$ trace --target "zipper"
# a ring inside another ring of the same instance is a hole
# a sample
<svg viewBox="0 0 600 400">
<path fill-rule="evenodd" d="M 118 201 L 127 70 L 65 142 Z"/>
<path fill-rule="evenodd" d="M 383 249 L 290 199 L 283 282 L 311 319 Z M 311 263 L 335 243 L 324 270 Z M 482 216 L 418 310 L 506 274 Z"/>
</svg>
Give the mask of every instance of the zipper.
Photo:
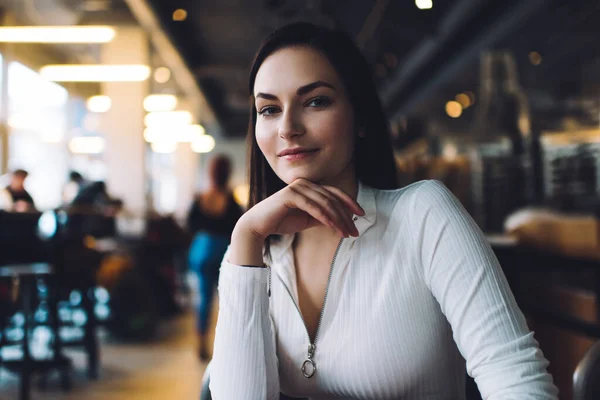
<svg viewBox="0 0 600 400">
<path fill-rule="evenodd" d="M 330 284 L 335 263 L 340 249 L 344 239 L 342 238 L 339 243 L 334 254 L 329 273 L 323 305 L 321 310 L 318 324 L 313 344 L 310 341 L 310 335 L 306 326 L 306 324 L 299 307 L 294 300 L 292 295 L 289 289 L 279 277 L 287 291 L 301 318 L 309 340 L 309 344 L 307 354 L 307 358 L 303 363 L 301 369 L 304 376 L 308 379 L 313 377 L 317 369 L 316 364 L 313 359 L 316 348 L 316 344 L 319 336 L 321 326 L 325 308 Z"/>
<path fill-rule="evenodd" d="M 271 273 L 272 269 L 269 265 L 268 268 L 268 291 L 267 291 L 269 299 L 271 296 Z"/>
</svg>

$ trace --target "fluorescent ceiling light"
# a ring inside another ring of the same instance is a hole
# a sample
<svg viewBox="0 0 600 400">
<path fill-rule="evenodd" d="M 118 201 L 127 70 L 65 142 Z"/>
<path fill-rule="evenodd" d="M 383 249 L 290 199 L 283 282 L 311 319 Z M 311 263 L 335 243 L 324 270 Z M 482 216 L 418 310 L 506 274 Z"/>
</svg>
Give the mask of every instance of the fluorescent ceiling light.
<svg viewBox="0 0 600 400">
<path fill-rule="evenodd" d="M 167 94 L 156 94 L 154 95 L 149 95 L 144 99 L 143 104 L 145 111 L 150 112 L 171 111 L 175 109 L 177 105 L 178 101 L 177 97 L 173 95 Z"/>
<path fill-rule="evenodd" d="M 159 141 L 151 144 L 151 148 L 153 152 L 158 153 L 172 153 L 176 151 L 177 147 L 177 143 L 173 141 Z"/>
<path fill-rule="evenodd" d="M 93 96 L 88 99 L 86 103 L 87 109 L 91 112 L 99 113 L 103 113 L 109 111 L 112 105 L 112 101 L 110 97 L 106 96 L 99 95 L 97 96 Z"/>
<path fill-rule="evenodd" d="M 431 0 L 415 0 L 415 3 L 418 8 L 422 10 L 426 10 L 434 8 L 433 7 L 433 1 Z"/>
<path fill-rule="evenodd" d="M 187 111 L 169 111 L 167 112 L 152 112 L 147 114 L 144 119 L 145 126 L 150 128 L 161 127 L 172 129 L 175 128 L 190 125 L 193 119 L 191 113 Z"/>
<path fill-rule="evenodd" d="M 171 77 L 171 73 L 169 69 L 165 67 L 160 67 L 155 70 L 154 74 L 154 78 L 156 82 L 161 83 L 166 83 Z"/>
<path fill-rule="evenodd" d="M 191 144 L 191 148 L 193 152 L 200 153 L 208 153 L 212 151 L 215 147 L 215 141 L 213 137 L 209 135 L 204 135 L 194 140 Z"/>
<path fill-rule="evenodd" d="M 190 143 L 195 141 L 205 134 L 205 130 L 203 126 L 198 124 L 194 124 L 187 127 L 185 129 L 181 130 L 178 136 L 178 142 L 185 142 Z"/>
<path fill-rule="evenodd" d="M 69 148 L 73 154 L 99 154 L 103 152 L 105 147 L 105 142 L 104 138 L 100 137 L 74 137 L 69 143 Z"/>
<path fill-rule="evenodd" d="M 116 34 L 115 29 L 107 26 L 16 26 L 14 27 L 0 27 L 0 42 L 11 43 L 106 43 L 112 41 Z"/>
<path fill-rule="evenodd" d="M 25 131 L 38 129 L 39 125 L 38 120 L 29 114 L 23 113 L 14 113 L 8 117 L 8 124 L 12 129 Z"/>
<path fill-rule="evenodd" d="M 143 136 L 145 141 L 149 143 L 154 143 L 167 141 L 181 143 L 188 143 L 193 142 L 201 136 L 205 134 L 205 129 L 200 125 L 194 124 L 196 125 L 190 125 L 171 128 L 163 126 L 149 127 L 144 130 Z"/>
<path fill-rule="evenodd" d="M 145 81 L 150 75 L 150 67 L 143 65 L 49 65 L 41 68 L 40 73 L 42 77 L 50 81 L 63 82 L 134 82 Z"/>
</svg>

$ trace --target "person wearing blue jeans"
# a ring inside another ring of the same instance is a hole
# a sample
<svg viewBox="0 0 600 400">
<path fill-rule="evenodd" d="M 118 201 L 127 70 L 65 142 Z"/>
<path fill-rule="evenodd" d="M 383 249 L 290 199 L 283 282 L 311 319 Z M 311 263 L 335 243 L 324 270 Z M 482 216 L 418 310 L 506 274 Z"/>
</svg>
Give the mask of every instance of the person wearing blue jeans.
<svg viewBox="0 0 600 400">
<path fill-rule="evenodd" d="M 232 231 L 242 212 L 241 207 L 235 202 L 232 192 L 228 187 L 231 165 L 230 159 L 223 155 L 217 155 L 211 159 L 208 172 L 210 186 L 208 190 L 196 196 L 187 218 L 188 229 L 195 236 L 189 248 L 188 260 L 190 268 L 197 275 L 199 283 L 199 301 L 197 313 L 197 329 L 199 340 L 199 357 L 204 360 L 208 360 L 208 345 L 206 337 L 215 291 L 218 281 L 220 264 L 229 244 Z"/>
<path fill-rule="evenodd" d="M 189 255 L 189 264 L 193 271 L 198 276 L 199 299 L 197 310 L 197 330 L 202 336 L 207 332 L 214 296 L 214 290 L 218 282 L 220 264 L 223 256 L 229 244 L 229 237 L 200 232 L 196 234 L 191 245 Z"/>
</svg>

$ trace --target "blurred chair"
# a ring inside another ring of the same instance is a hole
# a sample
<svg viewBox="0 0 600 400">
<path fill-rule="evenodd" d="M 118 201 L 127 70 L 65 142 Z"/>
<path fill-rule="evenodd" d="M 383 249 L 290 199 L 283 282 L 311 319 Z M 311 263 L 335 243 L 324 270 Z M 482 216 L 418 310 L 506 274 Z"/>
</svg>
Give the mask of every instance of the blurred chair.
<svg viewBox="0 0 600 400">
<path fill-rule="evenodd" d="M 21 357 L 4 359 L 0 356 L 0 366 L 18 374 L 20 379 L 19 400 L 30 400 L 30 385 L 32 376 L 37 373 L 44 375 L 40 383 L 45 384 L 45 374 L 54 368 L 60 370 L 61 385 L 64 390 L 69 390 L 71 386 L 70 374 L 72 367 L 71 360 L 63 354 L 62 343 L 59 333 L 59 321 L 57 303 L 57 289 L 55 270 L 51 264 L 43 263 L 24 263 L 12 265 L 0 265 L 0 277 L 7 277 L 18 283 L 18 310 L 23 313 L 22 336 L 20 340 L 7 340 L 7 321 L 1 321 L 0 326 L 0 352 L 5 347 L 19 345 Z M 52 337 L 51 344 L 51 357 L 40 358 L 32 354 L 31 349 L 35 327 L 47 324 Z M 41 305 L 40 292 L 47 293 L 45 301 L 49 312 L 49 324 L 36 320 L 36 310 Z M 47 285 L 44 291 L 38 289 L 40 279 L 45 279 Z"/>
<path fill-rule="evenodd" d="M 596 400 L 600 399 L 600 341 L 597 341 L 587 352 L 583 358 L 578 364 L 573 376 L 573 400 Z"/>
</svg>

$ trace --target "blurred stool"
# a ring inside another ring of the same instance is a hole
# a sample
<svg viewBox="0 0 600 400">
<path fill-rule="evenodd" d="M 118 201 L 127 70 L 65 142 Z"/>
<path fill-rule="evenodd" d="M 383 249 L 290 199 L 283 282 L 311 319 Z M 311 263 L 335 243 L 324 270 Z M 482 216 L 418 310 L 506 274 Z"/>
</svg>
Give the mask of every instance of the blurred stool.
<svg viewBox="0 0 600 400">
<path fill-rule="evenodd" d="M 597 341 L 587 352 L 583 358 L 578 364 L 573 376 L 573 400 L 596 400 L 600 399 L 600 341 Z"/>
<path fill-rule="evenodd" d="M 0 352 L 0 365 L 20 375 L 20 390 L 19 399 L 26 400 L 30 399 L 30 387 L 31 377 L 36 373 L 46 373 L 53 369 L 59 369 L 61 376 L 61 386 L 65 391 L 71 388 L 70 371 L 72 367 L 71 360 L 63 355 L 59 331 L 57 284 L 53 266 L 45 263 L 31 263 L 27 264 L 0 265 L 0 277 L 9 277 L 19 286 L 18 307 L 24 316 L 23 327 L 23 334 L 21 342 L 21 358 L 3 360 Z M 49 328 L 53 335 L 52 356 L 48 359 L 37 359 L 32 356 L 30 347 L 31 343 L 31 332 L 37 323 L 34 317 L 36 308 L 37 294 L 37 281 L 40 277 L 46 280 L 48 290 Z M 4 329 L 4 323 L 1 324 L 2 336 L 0 343 L 0 351 L 6 346 L 12 345 L 7 341 Z"/>
</svg>

